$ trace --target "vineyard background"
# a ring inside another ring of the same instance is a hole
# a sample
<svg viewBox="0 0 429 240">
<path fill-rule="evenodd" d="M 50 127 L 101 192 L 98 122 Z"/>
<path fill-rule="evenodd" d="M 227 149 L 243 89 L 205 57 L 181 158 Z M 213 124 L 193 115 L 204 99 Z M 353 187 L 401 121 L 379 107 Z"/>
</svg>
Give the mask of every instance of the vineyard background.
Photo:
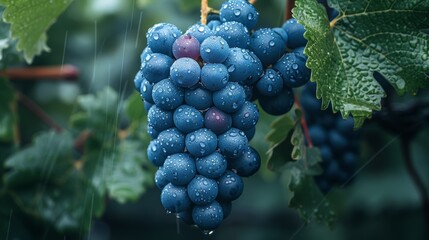
<svg viewBox="0 0 429 240">
<path fill-rule="evenodd" d="M 386 131 L 373 120 L 365 122 L 359 164 L 362 168 L 349 186 L 331 191 L 327 196 L 339 216 L 333 229 L 313 221 L 307 225 L 302 222 L 296 210 L 288 208 L 290 193 L 287 189 L 288 172 L 283 170 L 273 172 L 268 170 L 265 161 L 258 175 L 245 180 L 244 194 L 234 203 L 231 215 L 209 239 L 314 239 L 422 239 L 429 223 L 425 223 L 419 194 L 405 168 L 400 147 L 399 136 Z M 145 31 L 157 22 L 171 22 L 183 30 L 200 19 L 200 2 L 193 0 L 170 1 L 166 0 L 131 0 L 127 1 L 113 0 L 87 0 L 73 2 L 48 31 L 48 45 L 51 50 L 34 59 L 32 66 L 47 66 L 70 64 L 78 67 L 79 75 L 78 81 L 51 81 L 44 79 L 33 81 L 12 81 L 13 87 L 35 102 L 64 129 L 69 130 L 70 116 L 79 112 L 78 97 L 87 94 L 97 94 L 109 86 L 119 94 L 119 103 L 114 110 L 117 114 L 119 129 L 113 132 L 113 137 L 123 134 L 130 121 L 124 113 L 123 107 L 137 99 L 132 80 L 140 64 L 140 54 L 146 44 Z M 160 191 L 152 184 L 153 169 L 145 162 L 143 172 L 144 193 L 133 201 L 122 204 L 107 198 L 105 212 L 99 219 L 91 219 L 88 239 L 191 239 L 200 238 L 202 233 L 181 223 L 178 228 L 175 216 L 165 214 L 159 199 Z M 20 216 L 19 210 L 0 205 L 1 224 L 9 224 L 7 232 L 0 232 L 1 240 L 7 235 L 10 239 L 27 232 L 29 238 L 41 224 Z M 21 146 L 29 146 L 35 134 L 51 129 L 23 105 L 18 104 L 19 128 Z M 429 132 L 426 124 L 419 132 L 411 147 L 413 161 L 425 184 L 429 187 L 429 164 L 427 160 Z M 256 7 L 260 13 L 260 19 L 256 28 L 282 26 L 285 1 L 267 0 L 257 2 Z M 266 134 L 274 118 L 264 115 L 258 126 L 257 134 L 252 144 L 264 150 Z M 44 226 L 45 231 L 36 230 L 45 240 L 57 235 L 51 228 Z M 393 102 L 408 103 L 413 96 L 393 96 Z M 24 61 L 5 58 L 15 67 L 25 67 Z M 144 112 L 143 104 L 133 104 L 133 112 Z M 427 100 L 428 90 L 420 91 L 417 98 Z M 222 1 L 214 0 L 209 2 L 213 8 L 219 8 Z M 145 146 L 138 154 L 145 155 Z"/>
</svg>

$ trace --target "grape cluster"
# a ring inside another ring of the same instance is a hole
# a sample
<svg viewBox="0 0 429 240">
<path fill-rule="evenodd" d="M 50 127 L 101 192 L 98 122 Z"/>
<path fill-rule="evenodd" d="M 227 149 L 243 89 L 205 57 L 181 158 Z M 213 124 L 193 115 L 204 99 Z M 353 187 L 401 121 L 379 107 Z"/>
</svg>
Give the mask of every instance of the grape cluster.
<svg viewBox="0 0 429 240">
<path fill-rule="evenodd" d="M 286 113 L 290 110 L 294 102 L 293 88 L 304 85 L 310 79 L 310 70 L 305 66 L 306 58 L 302 52 L 306 42 L 303 36 L 304 28 L 293 19 L 288 21 L 280 28 L 264 28 L 253 31 L 259 15 L 254 6 L 244 0 L 229 0 L 222 5 L 219 15 L 210 15 L 207 25 L 196 23 L 184 33 L 171 23 L 158 23 L 147 31 L 147 46 L 141 54 L 141 67 L 134 79 L 136 89 L 141 93 L 145 108 L 148 112 L 148 132 L 152 139 L 147 149 L 148 160 L 158 168 L 155 177 L 156 186 L 161 189 L 161 203 L 168 212 L 176 213 L 186 223 L 196 225 L 204 231 L 215 230 L 231 211 L 231 203 L 243 193 L 243 177 L 248 177 L 256 173 L 262 162 L 257 151 L 248 144 L 253 137 L 259 117 L 258 106 L 252 102 L 258 100 L 263 110 L 270 114 L 279 115 Z"/>
<path fill-rule="evenodd" d="M 323 174 L 316 177 L 316 183 L 322 192 L 326 193 L 335 185 L 342 185 L 348 183 L 353 174 L 356 170 L 358 159 L 358 142 L 360 131 L 353 131 L 354 122 L 351 117 L 345 120 L 338 114 L 334 115 L 329 111 L 320 111 L 321 101 L 315 98 L 316 88 L 315 83 L 308 83 L 303 90 L 300 99 L 304 110 L 310 137 L 313 144 L 320 149 L 322 160 L 321 165 L 323 169 Z"/>
</svg>

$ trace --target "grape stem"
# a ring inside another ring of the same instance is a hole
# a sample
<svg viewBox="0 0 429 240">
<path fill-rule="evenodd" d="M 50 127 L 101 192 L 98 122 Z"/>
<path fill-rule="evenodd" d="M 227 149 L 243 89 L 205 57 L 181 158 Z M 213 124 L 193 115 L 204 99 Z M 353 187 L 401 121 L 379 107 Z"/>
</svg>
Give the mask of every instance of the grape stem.
<svg viewBox="0 0 429 240">
<path fill-rule="evenodd" d="M 284 21 L 288 20 L 288 19 L 292 18 L 292 9 L 294 8 L 295 4 L 295 0 L 286 0 L 286 4 L 285 13 Z"/>
<path fill-rule="evenodd" d="M 76 80 L 79 76 L 79 71 L 75 66 L 71 65 L 65 65 L 61 66 L 41 67 L 10 68 L 0 72 L 0 76 L 6 77 L 14 81 L 37 81 L 41 79 L 46 80 Z"/>
<path fill-rule="evenodd" d="M 408 172 L 415 185 L 421 196 L 423 207 L 423 213 L 426 220 L 426 222 L 429 226 L 429 197 L 428 192 L 412 161 L 410 149 L 412 137 L 407 134 L 401 137 L 401 145 L 403 154 L 403 158 Z"/>
<path fill-rule="evenodd" d="M 43 122 L 47 125 L 51 127 L 53 129 L 58 133 L 62 132 L 63 128 L 57 123 L 39 106 L 33 101 L 29 98 L 20 92 L 18 91 L 16 92 L 18 100 L 18 101 L 30 111 Z"/>
<path fill-rule="evenodd" d="M 208 5 L 208 0 L 201 0 L 201 23 L 204 25 L 208 24 L 207 23 L 207 17 L 210 11 L 210 7 Z"/>
<path fill-rule="evenodd" d="M 249 3 L 253 5 L 255 4 L 257 0 L 249 0 Z"/>
<path fill-rule="evenodd" d="M 300 121 L 301 125 L 303 129 L 304 135 L 306 139 L 308 147 L 311 148 L 313 147 L 313 145 L 309 132 L 308 128 L 308 124 L 307 124 L 304 111 L 300 102 L 299 98 L 295 96 L 295 104 L 297 108 L 301 110 L 302 115 Z"/>
</svg>

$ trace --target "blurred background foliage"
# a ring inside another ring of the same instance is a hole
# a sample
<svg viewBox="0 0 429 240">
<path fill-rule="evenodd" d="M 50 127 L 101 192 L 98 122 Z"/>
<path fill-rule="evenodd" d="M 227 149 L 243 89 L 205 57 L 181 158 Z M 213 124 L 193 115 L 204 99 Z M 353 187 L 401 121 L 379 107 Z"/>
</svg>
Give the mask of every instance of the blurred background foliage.
<svg viewBox="0 0 429 240">
<path fill-rule="evenodd" d="M 334 228 L 330 229 L 316 222 L 304 224 L 295 210 L 287 208 L 290 193 L 287 189 L 287 171 L 269 172 L 265 164 L 257 175 L 245 180 L 244 194 L 235 202 L 230 216 L 213 235 L 203 237 L 201 232 L 183 224 L 177 225 L 176 218 L 165 213 L 159 199 L 160 192 L 152 183 L 153 169 L 143 163 L 145 187 L 137 191 L 144 194 L 136 198 L 134 202 L 122 204 L 120 198 L 105 200 L 105 213 L 88 223 L 90 231 L 87 236 L 83 230 L 77 234 L 79 239 L 232 239 L 240 240 L 273 239 L 423 239 L 428 226 L 424 222 L 419 194 L 404 167 L 398 137 L 382 130 L 378 125 L 367 121 L 361 148 L 360 170 L 352 183 L 344 188 L 331 191 L 328 196 L 339 216 Z M 127 116 L 116 119 L 119 129 L 129 126 L 133 121 L 130 116 L 135 118 L 133 129 L 136 135 L 143 134 L 144 116 L 135 116 L 136 112 L 144 113 L 143 107 L 133 85 L 133 78 L 140 66 L 140 54 L 146 45 L 145 32 L 157 22 L 171 22 L 184 31 L 199 20 L 200 10 L 200 0 L 81 0 L 73 2 L 48 31 L 48 45 L 51 51 L 35 58 L 32 66 L 46 66 L 68 64 L 76 65 L 80 72 L 79 82 L 59 81 L 13 82 L 13 86 L 35 101 L 54 119 L 63 126 L 68 126 L 71 115 L 81 111 L 85 112 L 85 106 L 95 101 L 85 94 L 97 94 L 108 86 L 118 93 L 117 103 L 112 104 L 118 115 L 112 117 L 123 116 L 125 100 L 134 95 L 126 104 L 134 109 Z M 3 227 L 7 225 L 8 232 L 0 232 L 0 240 L 7 236 L 11 239 L 62 239 L 51 229 L 40 230 L 41 223 L 33 220 L 17 209 L 12 200 L 5 196 L 0 204 L 0 216 L 10 221 L 0 222 Z M 255 3 L 261 18 L 256 28 L 280 26 L 283 22 L 284 0 L 261 0 Z M 427 145 L 429 130 L 424 128 L 412 145 L 413 160 L 425 182 L 429 186 L 429 168 Z M 50 129 L 25 108 L 19 107 L 21 143 L 24 147 L 30 144 L 35 134 Z M 269 131 L 272 118 L 264 116 L 258 125 L 258 131 L 253 143 L 261 152 L 267 149 L 265 134 Z M 140 154 L 145 156 L 146 142 L 137 142 L 145 137 L 138 136 L 127 143 L 141 149 Z M 110 147 L 103 145 L 106 135 L 91 144 L 101 144 L 100 149 Z M 218 9 L 223 1 L 211 0 L 210 6 Z M 72 119 L 72 126 L 79 128 L 79 119 Z M 94 152 L 94 157 L 110 152 L 106 151 Z M 13 66 L 26 66 L 18 59 Z M 122 146 L 122 153 L 126 156 L 126 146 Z M 106 116 L 99 121 L 111 121 Z M 112 135 L 121 134 L 113 130 Z M 423 97 L 426 92 L 422 92 L 419 96 Z M 398 101 L 405 100 L 398 97 Z M 1 154 L 8 154 L 2 150 Z"/>
</svg>

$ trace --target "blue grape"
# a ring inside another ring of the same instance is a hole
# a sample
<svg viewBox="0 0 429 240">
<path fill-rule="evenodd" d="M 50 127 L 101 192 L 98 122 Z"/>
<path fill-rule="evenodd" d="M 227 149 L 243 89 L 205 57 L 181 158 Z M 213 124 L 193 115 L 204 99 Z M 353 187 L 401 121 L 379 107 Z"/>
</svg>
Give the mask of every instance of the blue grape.
<svg viewBox="0 0 429 240">
<path fill-rule="evenodd" d="M 148 47 L 146 47 L 142 52 L 140 56 L 141 63 L 143 63 L 148 55 L 153 53 L 151 49 Z"/>
<path fill-rule="evenodd" d="M 153 89 L 154 84 L 152 83 L 151 83 L 145 79 L 144 79 L 141 84 L 140 92 L 143 99 L 144 100 L 148 102 L 153 104 L 154 102 L 152 97 Z"/>
<path fill-rule="evenodd" d="M 169 128 L 172 128 L 174 124 L 173 121 L 173 113 L 174 112 L 170 111 L 163 110 L 155 105 L 148 110 L 148 125 L 150 125 L 156 130 L 159 132 Z"/>
<path fill-rule="evenodd" d="M 185 186 L 194 178 L 196 174 L 196 170 L 195 161 L 189 154 L 185 153 L 177 153 L 169 156 L 166 159 L 163 166 L 164 172 L 168 181 L 177 186 Z"/>
<path fill-rule="evenodd" d="M 222 64 L 213 63 L 209 63 L 205 65 L 204 65 L 201 70 L 201 82 L 205 88 L 211 91 L 216 91 L 221 89 L 227 85 L 229 79 L 229 75 L 226 66 Z"/>
<path fill-rule="evenodd" d="M 139 93 L 140 91 L 141 85 L 144 80 L 145 80 L 143 76 L 143 73 L 140 71 L 139 70 L 135 76 L 134 80 L 134 84 L 135 88 Z"/>
<path fill-rule="evenodd" d="M 292 18 L 288 20 L 282 25 L 283 30 L 284 29 L 288 36 L 287 46 L 292 49 L 299 47 L 305 46 L 307 42 L 308 41 L 304 38 L 304 34 L 305 30 L 303 25 L 299 24 L 296 19 Z"/>
<path fill-rule="evenodd" d="M 173 45 L 172 49 L 174 57 L 177 59 L 185 57 L 191 58 L 195 60 L 197 60 L 200 56 L 200 44 L 198 40 L 196 38 L 189 34 L 185 34 L 176 39 Z"/>
<path fill-rule="evenodd" d="M 314 145 L 319 146 L 325 144 L 327 141 L 327 134 L 326 132 L 321 126 L 317 125 L 312 125 L 314 126 L 310 126 L 308 130 L 309 132 L 310 137 Z"/>
<path fill-rule="evenodd" d="M 181 105 L 183 106 L 178 107 L 174 112 L 173 118 L 174 124 L 181 132 L 185 133 L 189 133 L 194 131 L 203 127 L 204 123 L 204 118 L 202 114 L 198 110 L 191 106 L 185 105 Z"/>
<path fill-rule="evenodd" d="M 275 69 L 279 72 L 283 79 L 284 85 L 292 88 L 296 88 L 305 85 L 310 79 L 311 71 L 306 66 L 306 57 L 300 54 L 296 53 L 287 53 L 280 59 L 274 64 L 273 69 Z"/>
<path fill-rule="evenodd" d="M 294 103 L 294 97 L 293 92 L 290 88 L 286 87 L 284 87 L 282 91 L 277 95 L 272 97 L 264 96 L 259 96 L 259 102 L 262 109 L 267 113 L 273 115 L 281 115 L 287 113 L 292 107 Z"/>
<path fill-rule="evenodd" d="M 220 206 L 221 205 L 223 212 L 223 219 L 227 218 L 231 212 L 232 208 L 232 202 L 219 202 Z"/>
<path fill-rule="evenodd" d="M 171 72 L 170 77 L 173 82 L 178 86 L 188 88 L 193 86 L 198 82 L 200 78 L 200 74 L 201 70 L 199 65 L 194 59 L 185 57 L 186 58 L 181 58 L 176 60 L 171 66 L 170 71 Z"/>
<path fill-rule="evenodd" d="M 250 48 L 260 60 L 264 66 L 268 66 L 277 62 L 284 53 L 286 49 L 286 43 L 283 39 L 281 35 L 269 28 L 263 28 L 254 32 L 251 37 L 250 44 Z"/>
<path fill-rule="evenodd" d="M 259 111 L 256 105 L 255 104 L 248 101 L 245 101 L 245 102 L 241 108 L 236 112 L 232 115 L 232 123 L 233 127 L 237 128 L 244 131 L 248 130 L 254 127 L 258 121 L 259 119 Z"/>
<path fill-rule="evenodd" d="M 353 129 L 354 127 L 354 121 L 352 117 L 348 117 L 347 119 L 343 119 L 339 117 L 338 117 L 335 125 L 339 132 L 341 132 L 341 134 L 348 136 L 353 136 L 355 133 Z"/>
<path fill-rule="evenodd" d="M 209 91 L 201 87 L 200 87 L 193 89 L 189 89 L 185 91 L 185 102 L 186 104 L 195 108 L 198 110 L 205 110 L 212 106 L 213 105 L 212 98 L 212 93 Z"/>
<path fill-rule="evenodd" d="M 235 128 L 231 128 L 231 129 L 224 133 L 219 136 L 219 140 L 218 144 L 220 152 L 226 157 L 229 158 L 236 158 L 241 157 L 244 153 L 248 146 L 248 141 L 246 136 L 243 131 L 240 130 Z"/>
<path fill-rule="evenodd" d="M 151 137 L 153 139 L 158 138 L 156 137 L 160 134 L 159 133 L 156 129 L 154 129 L 152 125 L 147 125 L 147 132 Z"/>
<path fill-rule="evenodd" d="M 196 159 L 196 168 L 198 173 L 203 176 L 210 178 L 218 178 L 224 173 L 227 168 L 227 162 L 223 155 L 217 152 L 215 152 L 207 156 L 199 158 Z"/>
<path fill-rule="evenodd" d="M 256 24 L 258 20 L 259 14 L 256 10 L 254 6 L 247 1 L 237 0 L 230 0 L 222 4 L 219 15 L 222 22 L 227 22 L 234 21 L 242 23 L 249 30 L 253 29 Z"/>
<path fill-rule="evenodd" d="M 253 148 L 249 146 L 241 157 L 233 159 L 229 159 L 229 166 L 230 168 L 235 170 L 238 175 L 242 177 L 248 177 L 254 175 L 259 169 L 261 165 L 261 160 L 260 156 L 257 151 Z"/>
<path fill-rule="evenodd" d="M 166 177 L 165 172 L 163 170 L 163 166 L 159 167 L 155 174 L 155 184 L 158 188 L 162 190 L 169 182 Z"/>
<path fill-rule="evenodd" d="M 242 85 L 243 88 L 245 92 L 245 100 L 248 101 L 253 101 L 255 96 L 254 93 L 253 85 Z"/>
<path fill-rule="evenodd" d="M 357 154 L 351 151 L 346 151 L 341 157 L 340 161 L 340 165 L 346 170 L 347 170 L 351 171 L 355 169 L 358 161 L 358 157 Z"/>
<path fill-rule="evenodd" d="M 179 213 L 179 218 L 184 222 L 189 225 L 195 225 L 195 223 L 192 218 L 192 212 L 193 208 L 192 207 Z"/>
<path fill-rule="evenodd" d="M 165 161 L 168 156 L 168 154 L 162 150 L 162 148 L 158 140 L 156 139 L 150 142 L 147 149 L 147 154 L 149 162 L 151 162 L 154 166 L 158 166 L 158 167 L 163 165 Z"/>
<path fill-rule="evenodd" d="M 239 82 L 244 85 L 252 85 L 258 81 L 263 74 L 264 72 L 264 68 L 261 61 L 260 60 L 252 51 L 248 51 L 249 55 L 252 57 L 251 62 L 251 69 L 250 76 L 244 81 Z"/>
<path fill-rule="evenodd" d="M 213 201 L 213 202 L 207 205 L 198 206 L 194 206 L 194 207 L 192 211 L 192 216 L 193 220 L 198 227 L 203 230 L 213 230 L 217 228 L 221 223 L 223 219 L 223 211 L 221 206 L 217 201 Z"/>
<path fill-rule="evenodd" d="M 285 44 L 286 47 L 286 43 L 288 42 L 288 36 L 286 32 L 283 28 L 279 27 L 275 27 L 277 28 L 272 28 L 272 30 L 276 32 L 282 39 Z"/>
<path fill-rule="evenodd" d="M 227 202 L 232 201 L 236 199 L 241 195 L 243 191 L 244 185 L 243 181 L 241 177 L 235 173 L 229 170 L 227 170 L 218 180 L 218 194 L 217 199 L 220 201 Z"/>
<path fill-rule="evenodd" d="M 201 157 L 206 156 L 212 153 L 216 150 L 217 146 L 217 139 L 218 141 L 216 134 L 206 128 L 202 128 L 197 130 L 186 135 L 185 142 L 186 148 L 193 156 L 197 157 Z"/>
<path fill-rule="evenodd" d="M 149 110 L 153 105 L 154 104 L 144 100 L 143 102 L 144 106 L 144 108 L 148 113 Z"/>
<path fill-rule="evenodd" d="M 243 87 L 238 84 L 239 83 L 233 82 L 228 82 L 226 86 L 220 90 L 213 93 L 213 104 L 219 109 L 227 113 L 232 113 L 237 111 L 244 104 L 245 100 L 245 93 Z"/>
<path fill-rule="evenodd" d="M 163 152 L 169 155 L 182 152 L 185 148 L 185 136 L 176 128 L 170 128 L 159 133 L 157 139 L 159 142 L 161 149 L 162 147 Z"/>
<path fill-rule="evenodd" d="M 234 82 L 238 82 L 242 84 L 252 84 L 254 80 L 253 75 L 255 70 L 254 67 L 254 58 L 250 55 L 249 50 L 245 49 L 237 48 L 231 48 L 231 52 L 227 58 L 224 63 L 227 68 L 229 75 L 229 80 Z"/>
<path fill-rule="evenodd" d="M 283 80 L 279 73 L 276 70 L 272 69 L 266 69 L 264 74 L 259 80 L 256 84 L 256 88 L 258 93 L 264 96 L 273 96 L 277 95 L 282 91 L 283 87 Z"/>
<path fill-rule="evenodd" d="M 166 55 L 158 53 L 153 53 L 148 55 L 143 63 L 142 62 L 141 69 L 143 75 L 148 81 L 152 83 L 156 83 L 160 81 L 169 77 L 170 73 L 170 68 L 172 65 L 174 61 L 172 58 Z"/>
<path fill-rule="evenodd" d="M 173 110 L 183 104 L 184 100 L 184 90 L 181 88 L 177 86 L 169 79 L 165 79 L 153 85 L 152 97 L 154 102 L 157 106 L 158 107 L 164 110 Z"/>
<path fill-rule="evenodd" d="M 336 130 L 331 130 L 330 132 L 329 130 L 328 136 L 330 145 L 335 151 L 342 152 L 347 149 L 348 145 L 348 139 Z"/>
<path fill-rule="evenodd" d="M 222 22 L 218 20 L 213 20 L 209 22 L 208 21 L 207 25 L 210 29 L 214 30 L 214 29 L 222 24 Z"/>
<path fill-rule="evenodd" d="M 331 149 L 329 145 L 330 144 L 326 144 L 319 146 L 319 147 L 321 155 L 323 161 L 326 161 L 332 158 L 333 158 L 333 154 Z"/>
<path fill-rule="evenodd" d="M 199 23 L 191 26 L 186 32 L 186 34 L 188 34 L 194 37 L 198 40 L 200 44 L 203 43 L 204 40 L 212 36 L 214 36 L 214 33 L 212 29 L 208 25 L 204 25 Z"/>
<path fill-rule="evenodd" d="M 205 205 L 209 204 L 215 200 L 218 194 L 218 185 L 216 181 L 216 180 L 205 177 L 200 175 L 196 175 L 187 186 L 188 195 L 190 199 L 194 204 L 199 205 Z"/>
<path fill-rule="evenodd" d="M 225 132 L 231 128 L 232 124 L 232 119 L 231 115 L 222 111 L 215 107 L 210 107 L 205 114 L 205 119 L 204 123 L 205 127 L 209 129 L 218 135 Z"/>
<path fill-rule="evenodd" d="M 169 183 L 162 189 L 161 196 L 161 202 L 163 206 L 167 211 L 177 213 L 184 211 L 190 208 L 191 206 L 191 202 L 188 196 L 186 187 L 180 186 L 176 186 L 170 183 Z"/>
<path fill-rule="evenodd" d="M 229 55 L 230 53 L 230 48 L 227 42 L 222 37 L 218 36 L 211 36 L 207 38 L 201 43 L 200 52 L 201 58 L 207 63 L 220 63 L 224 62 Z"/>
<path fill-rule="evenodd" d="M 245 131 L 244 132 L 249 142 L 252 140 L 256 133 L 256 128 L 254 127 L 250 129 Z"/>
<path fill-rule="evenodd" d="M 219 26 L 215 28 L 215 35 L 218 36 L 222 37 L 228 44 L 230 48 L 235 48 L 233 47 L 242 48 L 247 48 L 250 42 L 250 38 L 248 29 L 241 23 L 233 21 L 231 22 L 225 22 L 223 23 Z"/>
<path fill-rule="evenodd" d="M 171 57 L 173 56 L 172 51 L 172 47 L 174 42 L 178 37 L 182 35 L 182 33 L 177 27 L 172 24 L 166 23 L 160 23 L 155 25 L 149 29 L 146 35 L 148 47 L 155 53 L 160 53 L 165 54 Z"/>
</svg>

